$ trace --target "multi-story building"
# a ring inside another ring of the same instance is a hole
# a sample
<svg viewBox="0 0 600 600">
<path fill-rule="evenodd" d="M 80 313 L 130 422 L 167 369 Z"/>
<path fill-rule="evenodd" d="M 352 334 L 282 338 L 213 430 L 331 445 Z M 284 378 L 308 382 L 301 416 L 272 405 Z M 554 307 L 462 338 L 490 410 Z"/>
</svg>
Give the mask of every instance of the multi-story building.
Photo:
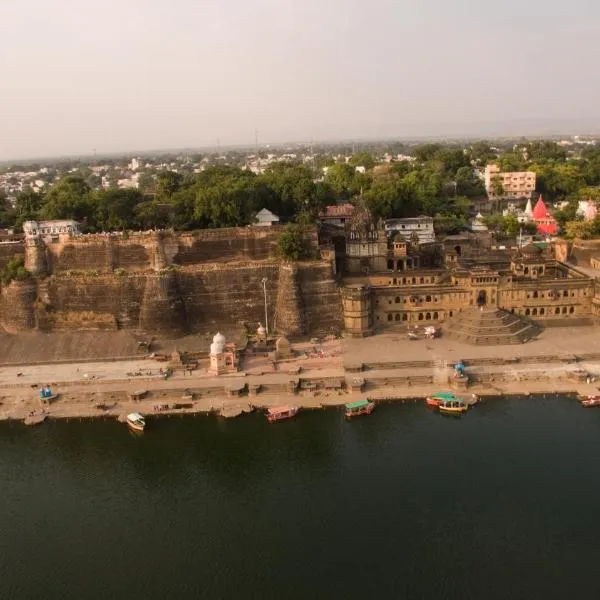
<svg viewBox="0 0 600 600">
<path fill-rule="evenodd" d="M 550 244 L 539 243 L 495 249 L 491 246 L 489 233 L 481 234 L 470 233 L 446 238 L 444 242 L 420 246 L 397 237 L 389 239 L 381 235 L 382 229 L 369 222 L 366 228 L 362 222 L 353 222 L 348 229 L 346 270 L 343 279 L 342 295 L 346 330 L 353 335 L 368 335 L 374 330 L 392 327 L 439 324 L 465 311 L 475 311 L 481 308 L 499 309 L 514 318 L 544 322 L 586 322 L 599 313 L 600 307 L 594 304 L 594 280 L 583 272 L 554 258 Z M 351 254 L 360 254 L 359 265 Z"/>
<path fill-rule="evenodd" d="M 391 234 L 397 234 L 408 241 L 413 241 L 417 240 L 419 244 L 432 243 L 435 241 L 435 236 L 433 218 L 426 216 L 420 216 L 412 218 L 388 219 L 385 222 L 385 231 Z"/>
<path fill-rule="evenodd" d="M 488 164 L 485 170 L 484 177 L 485 187 L 489 197 L 500 197 L 510 199 L 527 199 L 531 198 L 536 186 L 536 176 L 535 172 L 528 171 L 520 172 L 501 172 L 498 166 L 494 164 Z M 501 193 L 498 193 L 496 182 L 501 185 Z"/>
</svg>

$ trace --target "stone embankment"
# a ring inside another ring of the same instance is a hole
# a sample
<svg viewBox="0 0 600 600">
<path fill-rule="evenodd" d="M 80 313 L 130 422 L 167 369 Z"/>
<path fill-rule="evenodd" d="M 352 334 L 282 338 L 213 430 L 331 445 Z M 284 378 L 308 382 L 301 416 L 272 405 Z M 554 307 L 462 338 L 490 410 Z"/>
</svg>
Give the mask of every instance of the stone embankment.
<svg viewBox="0 0 600 600">
<path fill-rule="evenodd" d="M 557 356 L 531 356 L 520 359 L 465 359 L 468 384 L 457 386 L 453 365 L 440 361 L 416 361 L 357 364 L 326 364 L 320 368 L 313 365 L 303 370 L 290 363 L 281 366 L 279 371 L 253 374 L 243 373 L 213 379 L 203 372 L 196 372 L 191 375 L 176 374 L 167 380 L 158 375 L 156 364 L 149 361 L 132 367 L 127 363 L 116 363 L 106 375 L 81 375 L 79 379 L 67 380 L 68 373 L 51 381 L 32 381 L 48 374 L 39 367 L 32 373 L 5 370 L 0 376 L 0 419 L 23 419 L 39 414 L 42 409 L 37 396 L 39 383 L 50 383 L 60 397 L 41 414 L 48 418 L 70 418 L 115 417 L 135 410 L 146 415 L 216 413 L 229 418 L 256 409 L 283 404 L 292 404 L 305 408 L 340 406 L 347 402 L 366 397 L 377 401 L 412 400 L 440 390 L 455 389 L 458 394 L 488 396 L 541 393 L 598 394 L 596 379 L 600 373 L 600 354 Z M 116 371 L 130 368 L 146 369 L 143 377 L 125 377 Z M 142 400 L 134 400 L 132 394 L 142 388 L 146 391 Z"/>
</svg>

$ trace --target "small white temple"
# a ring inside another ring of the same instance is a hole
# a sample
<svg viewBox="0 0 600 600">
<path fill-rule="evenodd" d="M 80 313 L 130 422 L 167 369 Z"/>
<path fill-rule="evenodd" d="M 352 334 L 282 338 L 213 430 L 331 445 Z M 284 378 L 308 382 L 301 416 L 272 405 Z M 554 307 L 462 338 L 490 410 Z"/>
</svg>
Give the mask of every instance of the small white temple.
<svg viewBox="0 0 600 600">
<path fill-rule="evenodd" d="M 484 218 L 480 212 L 475 217 L 471 222 L 470 227 L 471 231 L 476 232 L 483 232 L 488 231 L 488 227 L 484 224 Z"/>
<path fill-rule="evenodd" d="M 235 344 L 227 344 L 225 336 L 218 332 L 213 338 L 210 348 L 210 364 L 208 372 L 214 375 L 220 375 L 226 373 L 238 371 L 238 356 L 236 351 Z"/>
</svg>

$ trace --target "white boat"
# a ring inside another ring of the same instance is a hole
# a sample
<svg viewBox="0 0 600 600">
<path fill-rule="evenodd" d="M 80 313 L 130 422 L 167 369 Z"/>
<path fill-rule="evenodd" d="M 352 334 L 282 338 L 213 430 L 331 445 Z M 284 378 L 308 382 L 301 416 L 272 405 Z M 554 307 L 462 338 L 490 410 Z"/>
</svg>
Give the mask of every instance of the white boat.
<svg viewBox="0 0 600 600">
<path fill-rule="evenodd" d="M 127 424 L 132 430 L 137 431 L 144 431 L 145 425 L 145 420 L 143 416 L 139 413 L 131 413 L 127 415 L 126 420 Z"/>
</svg>

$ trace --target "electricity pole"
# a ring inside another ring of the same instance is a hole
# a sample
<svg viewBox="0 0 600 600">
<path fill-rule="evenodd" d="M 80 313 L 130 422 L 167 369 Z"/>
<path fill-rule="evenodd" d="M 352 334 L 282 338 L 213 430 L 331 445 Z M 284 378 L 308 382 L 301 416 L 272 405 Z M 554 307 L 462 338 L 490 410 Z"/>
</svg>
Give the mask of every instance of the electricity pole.
<svg viewBox="0 0 600 600">
<path fill-rule="evenodd" d="M 262 280 L 264 296 L 264 300 L 265 320 L 265 327 L 267 336 L 269 335 L 268 314 L 267 299 L 267 295 L 266 284 L 268 280 L 265 276 Z"/>
</svg>

